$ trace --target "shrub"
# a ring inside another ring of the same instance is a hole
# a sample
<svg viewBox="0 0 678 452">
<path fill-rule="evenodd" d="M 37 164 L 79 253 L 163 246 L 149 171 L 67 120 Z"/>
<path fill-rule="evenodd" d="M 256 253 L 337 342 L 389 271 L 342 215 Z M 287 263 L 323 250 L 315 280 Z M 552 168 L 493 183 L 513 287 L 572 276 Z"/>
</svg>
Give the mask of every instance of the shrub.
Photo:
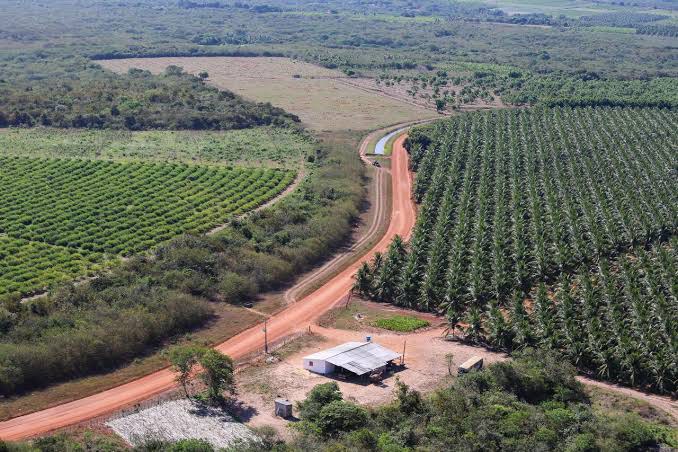
<svg viewBox="0 0 678 452">
<path fill-rule="evenodd" d="M 316 385 L 308 394 L 305 400 L 297 404 L 297 408 L 299 411 L 300 417 L 302 420 L 314 422 L 318 418 L 323 407 L 334 401 L 341 401 L 343 398 L 342 394 L 336 382 L 329 382 L 322 384 Z"/>
<path fill-rule="evenodd" d="M 367 413 L 365 409 L 354 404 L 340 400 L 336 400 L 326 405 L 320 410 L 316 423 L 322 435 L 327 436 L 335 436 L 341 433 L 353 431 L 365 425 L 367 421 Z"/>
</svg>

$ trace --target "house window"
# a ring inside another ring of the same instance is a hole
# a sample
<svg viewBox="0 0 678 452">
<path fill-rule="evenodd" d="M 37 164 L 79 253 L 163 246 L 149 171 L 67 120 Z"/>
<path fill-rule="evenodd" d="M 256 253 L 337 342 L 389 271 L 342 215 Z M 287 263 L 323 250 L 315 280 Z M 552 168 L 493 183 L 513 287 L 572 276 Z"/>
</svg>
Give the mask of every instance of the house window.
<svg viewBox="0 0 678 452">
<path fill-rule="evenodd" d="M 312 367 L 313 365 L 313 361 L 309 361 L 309 367 Z"/>
</svg>

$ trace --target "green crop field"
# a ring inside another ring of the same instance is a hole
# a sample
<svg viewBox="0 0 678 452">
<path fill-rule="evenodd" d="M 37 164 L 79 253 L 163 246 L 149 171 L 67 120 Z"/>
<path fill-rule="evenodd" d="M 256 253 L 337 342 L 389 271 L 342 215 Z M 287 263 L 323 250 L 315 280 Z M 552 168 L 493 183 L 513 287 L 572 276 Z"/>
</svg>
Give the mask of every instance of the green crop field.
<svg viewBox="0 0 678 452">
<path fill-rule="evenodd" d="M 376 327 L 399 332 L 411 332 L 430 325 L 428 321 L 411 316 L 399 315 L 389 317 L 376 320 L 373 324 Z"/>
<path fill-rule="evenodd" d="M 145 160 L 198 162 L 226 162 L 232 165 L 292 167 L 298 167 L 300 161 L 315 149 L 313 141 L 308 136 L 293 129 L 266 127 L 258 127 L 248 129 L 224 131 L 137 131 L 40 128 L 26 129 L 8 129 L 0 131 L 0 148 L 4 154 L 47 157 L 99 158 L 117 160 Z"/>
<path fill-rule="evenodd" d="M 82 250 L 13 238 L 0 234 L 0 295 L 5 295 L 9 293 L 21 293 L 25 294 L 61 281 L 85 274 L 98 268 L 98 263 L 101 259 L 101 254 Z"/>
<path fill-rule="evenodd" d="M 357 288 L 368 297 L 404 306 L 447 313 L 453 326 L 461 322 L 472 340 L 507 349 L 536 344 L 563 349 L 584 370 L 633 385 L 642 384 L 661 392 L 675 390 L 678 317 L 676 307 L 675 245 L 661 248 L 678 231 L 678 194 L 676 187 L 678 114 L 669 109 L 597 108 L 540 108 L 462 115 L 425 129 L 413 135 L 409 147 L 417 174 L 413 197 L 422 204 L 410 244 L 394 241 L 385 258 L 359 271 Z M 560 284 L 562 296 L 576 300 L 568 304 L 552 302 L 552 294 Z M 578 337 L 578 330 L 588 331 L 593 318 L 597 321 L 592 338 Z M 507 320 L 501 310 L 512 312 Z M 647 262 L 660 261 L 655 268 Z M 566 308 L 573 312 L 555 312 Z M 663 250 L 645 253 L 646 249 Z"/>
<path fill-rule="evenodd" d="M 230 217 L 253 209 L 274 197 L 292 182 L 295 172 L 279 169 L 244 168 L 166 163 L 116 162 L 102 160 L 48 159 L 12 156 L 0 158 L 0 184 L 3 188 L 0 198 L 0 232 L 4 238 L 0 243 L 0 254 L 11 256 L 21 255 L 22 259 L 4 261 L 0 275 L 0 294 L 14 292 L 25 294 L 40 290 L 53 283 L 82 273 L 94 263 L 147 249 L 161 242 L 186 232 L 203 233 L 224 222 Z"/>
</svg>

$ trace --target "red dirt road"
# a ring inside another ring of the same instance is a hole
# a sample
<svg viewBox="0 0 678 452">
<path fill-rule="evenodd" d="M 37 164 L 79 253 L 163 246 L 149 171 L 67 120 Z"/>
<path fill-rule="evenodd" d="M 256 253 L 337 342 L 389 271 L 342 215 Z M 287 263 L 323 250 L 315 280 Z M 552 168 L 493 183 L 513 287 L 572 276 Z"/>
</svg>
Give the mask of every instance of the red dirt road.
<svg viewBox="0 0 678 452">
<path fill-rule="evenodd" d="M 363 261 L 372 258 L 375 252 L 384 252 L 394 236 L 398 234 L 408 239 L 415 220 L 415 210 L 411 198 L 411 179 L 408 169 L 408 157 L 403 145 L 406 134 L 395 141 L 392 157 L 392 190 L 393 198 L 390 225 L 385 235 L 365 256 L 334 277 L 319 289 L 275 315 L 268 320 L 268 340 L 274 341 L 297 331 L 307 328 L 316 319 L 343 299 L 353 284 L 353 275 Z M 175 386 L 173 373 L 167 368 L 128 383 L 85 398 L 19 417 L 0 423 L 0 438 L 4 440 L 18 440 L 36 436 L 111 413 L 169 390 Z M 233 337 L 215 348 L 237 359 L 263 348 L 264 335 L 260 324 Z"/>
</svg>

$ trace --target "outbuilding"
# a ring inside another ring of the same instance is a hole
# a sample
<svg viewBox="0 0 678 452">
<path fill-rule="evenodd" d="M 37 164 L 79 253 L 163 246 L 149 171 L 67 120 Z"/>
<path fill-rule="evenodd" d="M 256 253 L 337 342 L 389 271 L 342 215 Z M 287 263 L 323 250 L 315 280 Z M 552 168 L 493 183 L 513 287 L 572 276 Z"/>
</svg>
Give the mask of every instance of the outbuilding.
<svg viewBox="0 0 678 452">
<path fill-rule="evenodd" d="M 326 375 L 335 372 L 338 368 L 349 372 L 358 376 L 362 376 L 384 369 L 388 364 L 401 357 L 401 355 L 371 341 L 365 342 L 348 342 L 335 347 L 312 354 L 303 358 L 303 362 L 304 368 L 315 373 Z"/>
</svg>

